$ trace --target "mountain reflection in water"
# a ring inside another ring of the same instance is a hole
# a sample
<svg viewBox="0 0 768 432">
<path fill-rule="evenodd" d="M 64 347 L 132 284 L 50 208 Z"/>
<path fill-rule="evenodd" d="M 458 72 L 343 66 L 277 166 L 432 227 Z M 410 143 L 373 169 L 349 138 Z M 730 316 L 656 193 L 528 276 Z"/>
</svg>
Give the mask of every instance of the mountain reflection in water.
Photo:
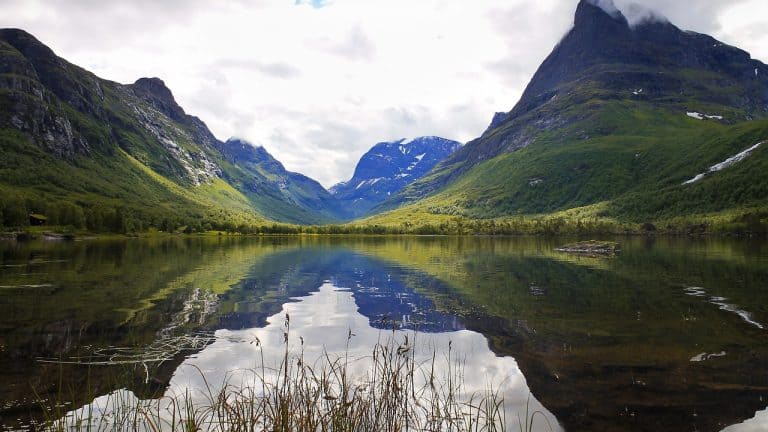
<svg viewBox="0 0 768 432">
<path fill-rule="evenodd" d="M 756 240 L 622 239 L 622 254 L 612 258 L 579 257 L 553 251 L 566 240 L 533 238 L 272 238 L 178 239 L 59 243 L 0 243 L 0 418 L 12 428 L 41 416 L 40 405 L 29 399 L 30 391 L 75 407 L 104 402 L 108 395 L 145 400 L 199 386 L 202 377 L 193 364 L 205 371 L 208 382 L 217 386 L 224 377 L 245 379 L 257 363 L 252 338 L 259 337 L 267 361 L 274 361 L 284 347 L 281 327 L 286 311 L 291 317 L 291 350 L 303 338 L 307 355 L 343 353 L 351 329 L 350 356 L 368 357 L 375 341 L 415 336 L 420 355 L 444 354 L 450 340 L 454 354 L 460 356 L 467 391 L 493 384 L 503 389 L 513 428 L 526 400 L 566 430 L 657 430 L 744 431 L 764 429 L 768 402 L 768 347 L 764 325 L 768 320 L 768 245 Z M 95 366 L 103 358 L 125 360 L 123 365 Z"/>
</svg>

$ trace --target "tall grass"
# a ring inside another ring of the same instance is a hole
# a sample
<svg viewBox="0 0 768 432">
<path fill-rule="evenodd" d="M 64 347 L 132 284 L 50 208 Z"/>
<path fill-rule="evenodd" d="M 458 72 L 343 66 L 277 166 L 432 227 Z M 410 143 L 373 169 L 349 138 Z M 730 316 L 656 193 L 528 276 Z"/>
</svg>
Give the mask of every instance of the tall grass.
<svg viewBox="0 0 768 432">
<path fill-rule="evenodd" d="M 539 412 L 517 413 L 517 421 L 509 418 L 505 409 L 503 395 L 489 385 L 484 392 L 465 395 L 463 391 L 463 371 L 449 344 L 447 353 L 433 353 L 431 359 L 418 362 L 415 353 L 417 334 L 396 338 L 394 334 L 379 341 L 372 347 L 371 356 L 361 359 L 351 359 L 348 353 L 352 331 L 347 336 L 347 348 L 344 353 L 333 356 L 326 352 L 319 358 L 308 362 L 304 355 L 304 343 L 301 339 L 299 353 L 289 352 L 290 319 L 287 313 L 284 324 L 284 351 L 277 367 L 268 367 L 264 360 L 264 350 L 259 339 L 251 341 L 259 346 L 260 358 L 255 359 L 255 367 L 249 371 L 249 383 L 230 383 L 231 374 L 221 386 L 212 386 L 199 369 L 205 388 L 150 400 L 140 401 L 127 390 L 113 392 L 80 409 L 55 415 L 48 422 L 46 430 L 55 431 L 286 431 L 428 431 L 487 432 L 512 430 L 533 431 L 535 418 L 540 413 L 549 430 L 553 429 L 546 416 Z M 351 362 L 368 362 L 365 376 L 351 374 Z"/>
</svg>

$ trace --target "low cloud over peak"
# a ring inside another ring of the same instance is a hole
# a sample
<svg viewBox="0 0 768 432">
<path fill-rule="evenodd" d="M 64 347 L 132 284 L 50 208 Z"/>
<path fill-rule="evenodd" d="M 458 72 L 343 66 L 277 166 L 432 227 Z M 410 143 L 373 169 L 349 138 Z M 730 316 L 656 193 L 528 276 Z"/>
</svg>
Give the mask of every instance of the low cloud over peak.
<svg viewBox="0 0 768 432">
<path fill-rule="evenodd" d="M 600 8 L 608 14 L 612 16 L 619 16 L 621 13 L 612 0 L 586 0 L 587 3 L 591 4 Z"/>
</svg>

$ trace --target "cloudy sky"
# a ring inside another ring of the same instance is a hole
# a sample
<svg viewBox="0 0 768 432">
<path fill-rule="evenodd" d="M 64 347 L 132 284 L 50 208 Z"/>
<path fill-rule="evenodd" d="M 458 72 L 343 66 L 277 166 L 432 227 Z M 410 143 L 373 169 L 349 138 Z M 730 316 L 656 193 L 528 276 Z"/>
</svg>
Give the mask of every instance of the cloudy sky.
<svg viewBox="0 0 768 432">
<path fill-rule="evenodd" d="M 376 142 L 423 135 L 438 135 L 464 142 L 481 134 L 496 111 L 509 111 L 539 64 L 570 27 L 578 0 L 234 0 L 230 1 L 188 0 L 0 0 L 0 27 L 20 27 L 32 33 L 61 56 L 105 78 L 127 84 L 147 75 L 163 78 L 184 110 L 203 119 L 219 139 L 238 136 L 263 146 L 293 171 L 305 173 L 327 186 L 349 178 L 359 157 Z M 768 62 L 768 3 L 764 0 L 638 0 L 641 4 L 655 9 L 681 28 L 703 32 L 748 51 L 756 58 Z M 629 10 L 631 0 L 615 0 L 620 10 Z"/>
</svg>

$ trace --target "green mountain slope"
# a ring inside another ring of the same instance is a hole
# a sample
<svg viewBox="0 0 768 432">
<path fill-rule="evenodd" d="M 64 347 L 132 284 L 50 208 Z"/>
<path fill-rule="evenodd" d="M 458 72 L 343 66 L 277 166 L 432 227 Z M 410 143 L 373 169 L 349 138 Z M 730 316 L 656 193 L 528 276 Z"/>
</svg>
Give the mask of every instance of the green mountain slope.
<svg viewBox="0 0 768 432">
<path fill-rule="evenodd" d="M 216 139 L 201 120 L 185 113 L 163 82 L 156 78 L 143 78 L 128 86 L 104 80 L 58 57 L 47 47 L 22 30 L 4 29 L 0 31 L 0 193 L 0 225 L 10 227 L 27 225 L 29 213 L 46 215 L 49 224 L 122 232 L 154 228 L 172 230 L 184 226 L 194 229 L 221 228 L 277 222 L 314 223 L 338 220 L 340 210 L 331 206 L 330 196 L 321 186 L 301 176 L 290 175 L 281 166 L 274 172 L 268 164 L 257 169 L 247 164 L 241 166 L 227 156 L 227 144 Z"/>
<path fill-rule="evenodd" d="M 368 220 L 372 223 L 388 223 L 416 218 L 439 220 L 443 215 L 485 218 L 554 213 L 587 206 L 584 215 L 636 222 L 665 220 L 682 216 L 733 213 L 768 215 L 768 145 L 759 147 L 742 161 L 687 185 L 683 182 L 768 138 L 768 94 L 768 67 L 744 52 L 705 35 L 682 31 L 664 20 L 647 21 L 631 27 L 622 15 L 612 15 L 588 1 L 579 3 L 574 26 L 539 69 L 513 111 L 497 114 L 487 131 L 447 159 L 429 174 L 378 210 L 396 210 Z"/>
<path fill-rule="evenodd" d="M 232 138 L 218 147 L 224 157 L 222 165 L 223 178 L 251 199 L 253 206 L 263 214 L 268 214 L 282 222 L 321 224 L 339 220 L 348 216 L 343 205 L 315 180 L 300 174 L 287 171 L 282 164 L 273 157 L 262 147 L 256 147 L 246 141 Z"/>
</svg>

